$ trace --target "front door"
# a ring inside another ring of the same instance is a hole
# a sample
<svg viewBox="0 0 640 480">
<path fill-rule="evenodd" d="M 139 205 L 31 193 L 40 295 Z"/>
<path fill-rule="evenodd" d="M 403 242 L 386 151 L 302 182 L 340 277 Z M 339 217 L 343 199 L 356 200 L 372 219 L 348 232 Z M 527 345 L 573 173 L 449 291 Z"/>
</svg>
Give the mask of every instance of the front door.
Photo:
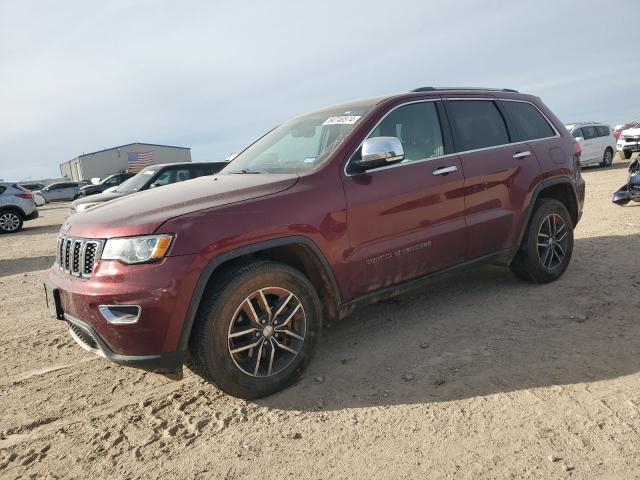
<svg viewBox="0 0 640 480">
<path fill-rule="evenodd" d="M 347 207 L 348 231 L 351 248 L 349 254 L 351 297 L 440 270 L 463 261 L 465 256 L 465 231 L 463 186 L 464 178 L 461 164 L 457 155 L 445 155 L 442 132 L 435 100 L 403 105 L 392 110 L 371 133 L 368 137 L 389 136 L 398 137 L 402 143 L 405 155 L 404 162 L 359 174 L 345 174 L 343 178 Z"/>
</svg>

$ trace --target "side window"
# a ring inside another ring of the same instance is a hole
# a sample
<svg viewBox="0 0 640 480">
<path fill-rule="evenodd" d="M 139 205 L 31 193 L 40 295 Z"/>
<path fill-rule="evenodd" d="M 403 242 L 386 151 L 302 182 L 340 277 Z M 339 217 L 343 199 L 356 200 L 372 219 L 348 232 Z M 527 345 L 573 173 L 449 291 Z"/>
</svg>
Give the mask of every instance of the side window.
<svg viewBox="0 0 640 480">
<path fill-rule="evenodd" d="M 152 182 L 157 186 L 163 186 L 172 183 L 172 177 L 175 178 L 172 174 L 174 170 L 170 169 L 166 169 L 158 175 L 156 179 Z"/>
<path fill-rule="evenodd" d="M 192 178 L 193 178 L 193 174 L 191 170 L 188 168 L 181 168 L 175 170 L 175 182 L 180 182 L 188 180 Z"/>
<path fill-rule="evenodd" d="M 579 129 L 574 130 L 572 134 L 574 138 L 576 138 L 580 137 L 584 138 L 583 134 L 582 129 L 578 128 Z"/>
<path fill-rule="evenodd" d="M 595 127 L 591 126 L 585 126 L 587 127 L 582 127 L 583 135 L 584 139 L 586 140 L 596 138 L 597 134 Z"/>
<path fill-rule="evenodd" d="M 509 143 L 509 138 L 504 120 L 496 105 L 493 101 L 477 100 L 450 100 L 447 104 L 447 109 L 450 113 L 452 127 L 455 145 L 458 151 L 466 151 L 495 146 Z"/>
<path fill-rule="evenodd" d="M 607 126 L 597 126 L 596 128 L 598 135 L 598 136 L 602 137 L 609 136 L 610 134 L 610 128 Z"/>
<path fill-rule="evenodd" d="M 105 185 L 109 186 L 113 186 L 119 184 L 120 178 L 119 176 L 116 176 L 109 179 L 105 182 Z"/>
<path fill-rule="evenodd" d="M 505 111 L 512 131 L 512 141 L 517 142 L 545 138 L 554 136 L 555 132 L 540 112 L 531 104 L 525 102 L 513 101 L 501 101 L 501 104 Z"/>
<path fill-rule="evenodd" d="M 420 102 L 402 106 L 389 113 L 368 137 L 391 136 L 399 138 L 402 144 L 405 155 L 403 162 L 408 162 L 436 157 L 444 154 L 443 140 L 435 102 Z"/>
<path fill-rule="evenodd" d="M 6 189 L 6 187 L 2 186 L 0 186 L 0 194 L 2 194 Z"/>
</svg>

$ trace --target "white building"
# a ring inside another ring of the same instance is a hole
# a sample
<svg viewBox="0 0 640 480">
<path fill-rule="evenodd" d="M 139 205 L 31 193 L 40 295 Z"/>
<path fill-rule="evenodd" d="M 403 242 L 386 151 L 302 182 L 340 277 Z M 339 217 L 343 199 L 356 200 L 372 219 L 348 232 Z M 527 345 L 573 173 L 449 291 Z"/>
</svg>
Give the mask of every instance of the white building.
<svg viewBox="0 0 640 480">
<path fill-rule="evenodd" d="M 142 159 L 150 164 L 159 164 L 179 162 L 191 162 L 190 148 L 136 142 L 81 155 L 69 161 L 60 164 L 60 170 L 63 177 L 73 181 L 95 178 L 104 178 L 110 175 L 128 170 L 135 171 L 140 170 L 139 163 Z M 139 165 L 134 167 L 130 165 Z"/>
</svg>

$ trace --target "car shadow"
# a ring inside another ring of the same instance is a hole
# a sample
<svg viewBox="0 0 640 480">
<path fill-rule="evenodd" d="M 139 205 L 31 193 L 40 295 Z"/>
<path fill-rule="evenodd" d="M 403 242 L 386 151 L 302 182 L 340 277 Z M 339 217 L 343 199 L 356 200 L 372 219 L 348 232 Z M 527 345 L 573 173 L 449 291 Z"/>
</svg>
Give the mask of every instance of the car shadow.
<svg viewBox="0 0 640 480">
<path fill-rule="evenodd" d="M 36 235 L 52 233 L 58 233 L 61 227 L 60 224 L 51 225 L 47 225 L 29 226 L 26 222 L 22 228 L 23 229 L 13 235 L 19 236 L 24 235 Z"/>
<path fill-rule="evenodd" d="M 572 262 L 562 278 L 552 284 L 536 285 L 519 280 L 502 267 L 489 266 L 441 277 L 426 287 L 379 304 L 362 308 L 346 319 L 324 330 L 317 353 L 307 372 L 294 386 L 257 402 L 262 405 L 281 409 L 310 411 L 447 401 L 502 394 L 521 390 L 600 381 L 640 372 L 640 324 L 637 320 L 640 304 L 640 273 L 637 269 L 637 252 L 640 235 L 576 238 Z M 606 388 L 590 384 L 589 389 Z"/>
<path fill-rule="evenodd" d="M 0 259 L 0 278 L 20 274 L 49 269 L 53 264 L 55 260 L 55 256 L 47 255 L 48 256 L 29 257 L 13 259 Z"/>
</svg>

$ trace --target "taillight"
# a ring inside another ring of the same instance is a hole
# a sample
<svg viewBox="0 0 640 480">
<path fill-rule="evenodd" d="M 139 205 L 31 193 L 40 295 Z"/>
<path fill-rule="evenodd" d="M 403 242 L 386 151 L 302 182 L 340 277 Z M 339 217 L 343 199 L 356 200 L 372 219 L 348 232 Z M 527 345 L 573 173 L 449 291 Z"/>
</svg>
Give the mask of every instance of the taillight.
<svg viewBox="0 0 640 480">
<path fill-rule="evenodd" d="M 20 198 L 27 199 L 33 199 L 33 195 L 30 193 L 22 193 L 18 194 L 15 194 L 15 196 Z"/>
<path fill-rule="evenodd" d="M 579 142 L 574 142 L 574 155 L 579 156 L 577 157 L 581 156 L 582 152 L 582 150 Z"/>
</svg>

